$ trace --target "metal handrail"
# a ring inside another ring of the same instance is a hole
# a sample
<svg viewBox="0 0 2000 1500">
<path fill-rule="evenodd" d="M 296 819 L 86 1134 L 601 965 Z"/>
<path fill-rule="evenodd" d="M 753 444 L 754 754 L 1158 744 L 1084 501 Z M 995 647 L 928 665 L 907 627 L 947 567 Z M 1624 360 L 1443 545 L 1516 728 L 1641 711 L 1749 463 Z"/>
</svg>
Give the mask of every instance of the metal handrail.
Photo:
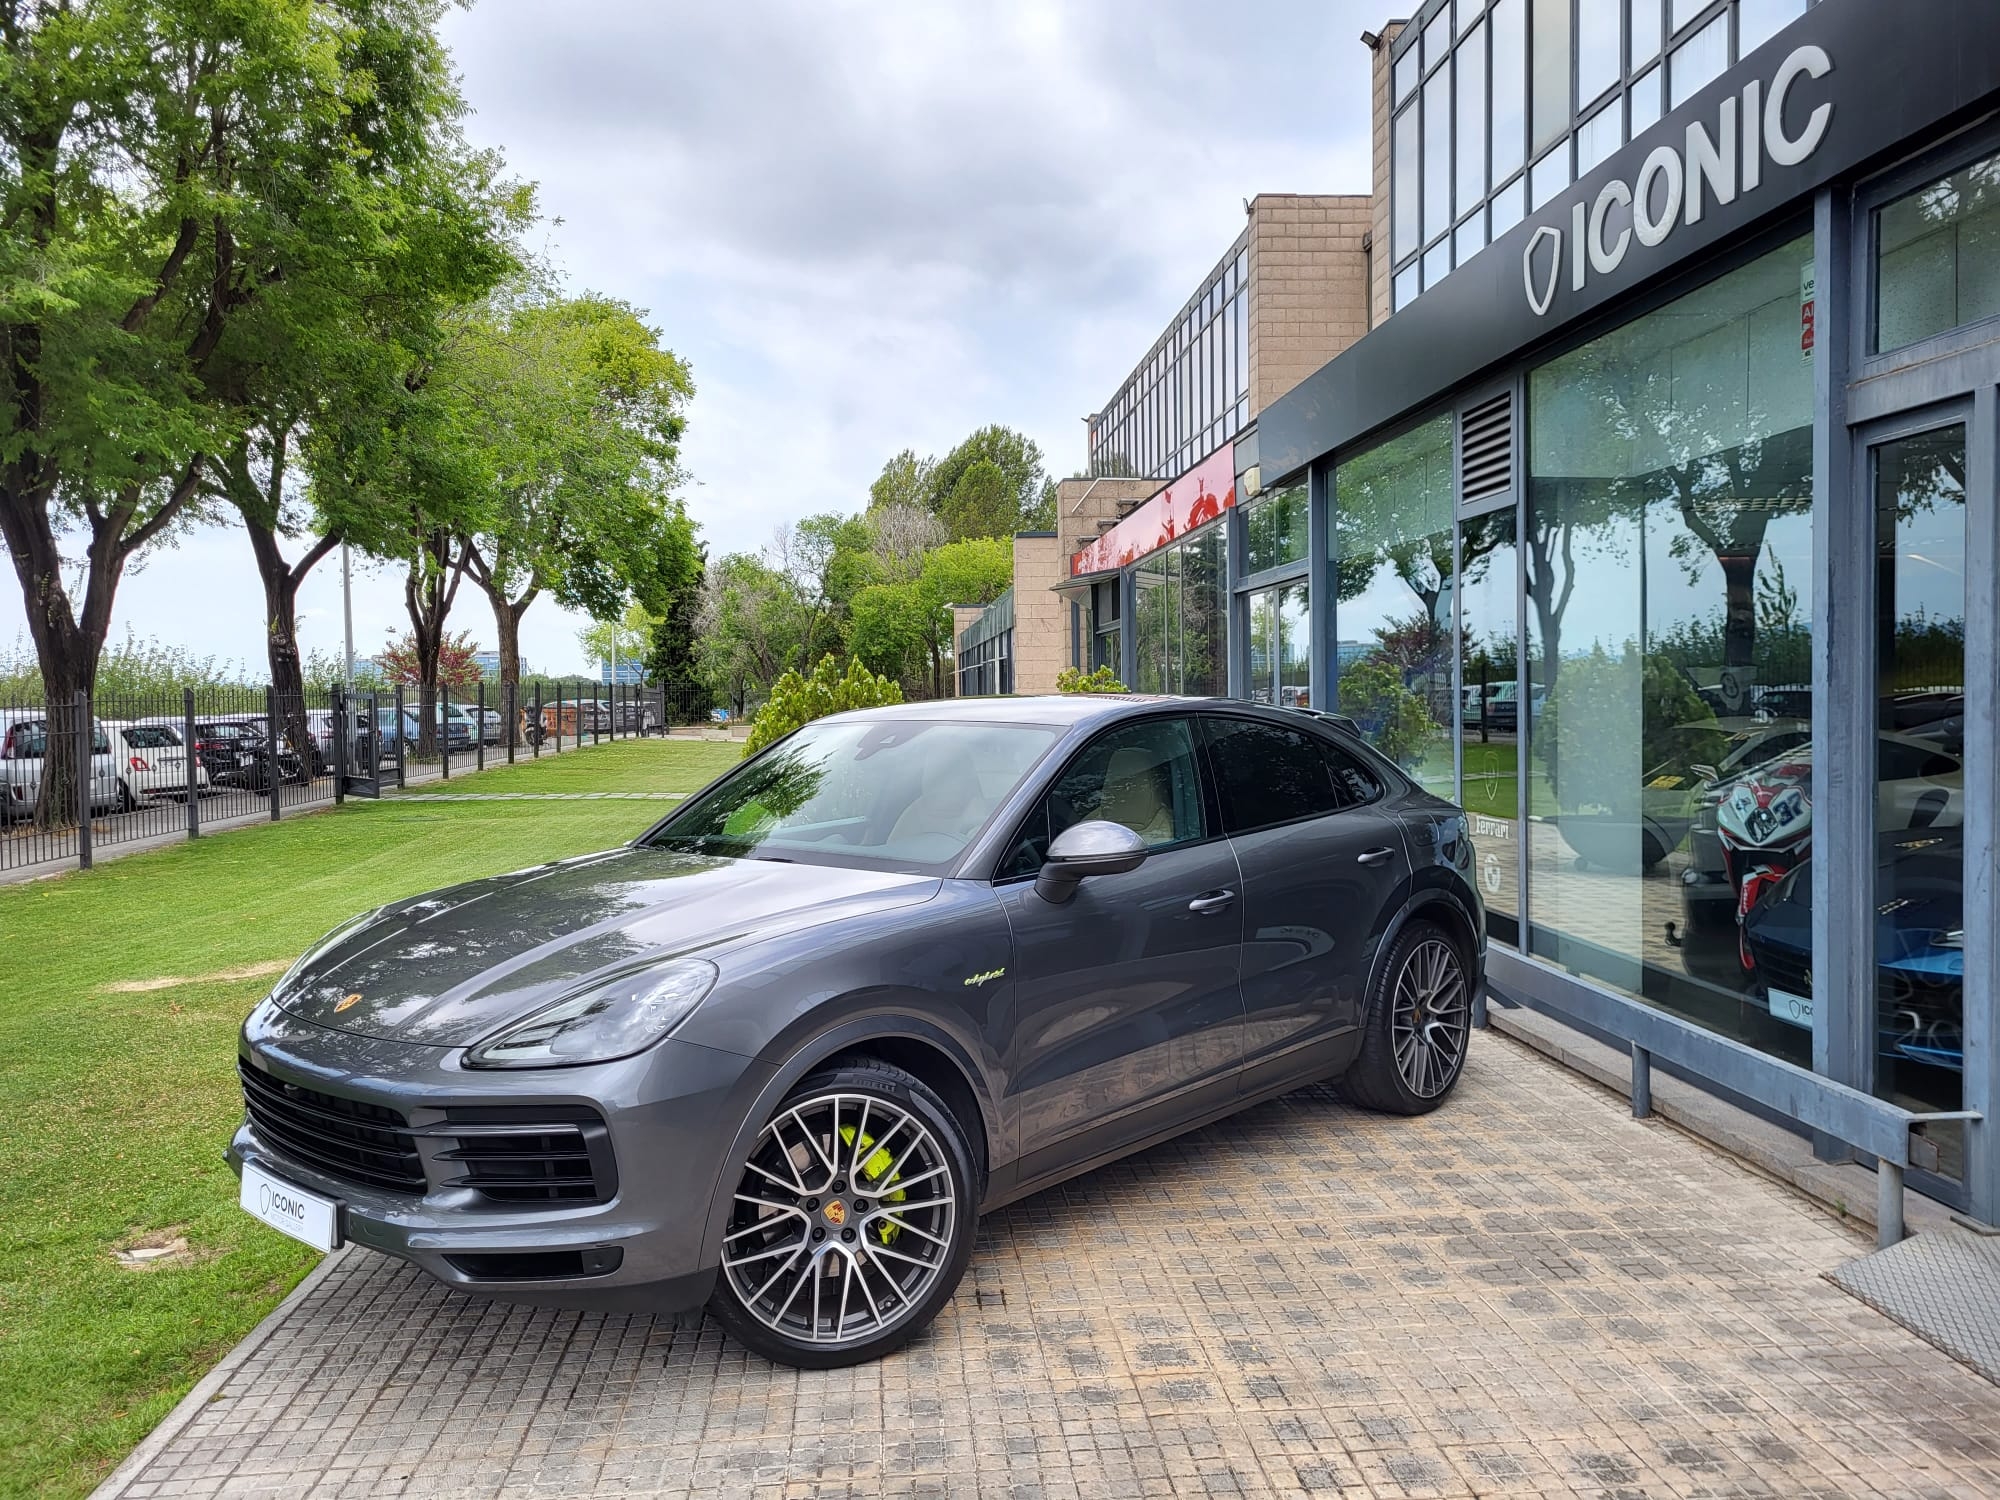
<svg viewBox="0 0 2000 1500">
<path fill-rule="evenodd" d="M 1979 1122 L 1983 1114 L 1974 1110 L 1913 1111 L 1788 1062 L 1651 1005 L 1605 990 L 1576 976 L 1561 973 L 1496 948 L 1488 955 L 1489 981 L 1498 969 L 1500 993 L 1530 997 L 1537 1007 L 1628 1043 L 1632 1058 L 1631 1104 L 1634 1117 L 1645 1118 L 1651 1113 L 1651 1067 L 1659 1060 L 1694 1078 L 1753 1100 L 1781 1115 L 1877 1158 L 1877 1244 L 1886 1247 L 1904 1238 L 1903 1176 L 1911 1164 L 1910 1137 L 1921 1124 L 1949 1121 Z"/>
</svg>

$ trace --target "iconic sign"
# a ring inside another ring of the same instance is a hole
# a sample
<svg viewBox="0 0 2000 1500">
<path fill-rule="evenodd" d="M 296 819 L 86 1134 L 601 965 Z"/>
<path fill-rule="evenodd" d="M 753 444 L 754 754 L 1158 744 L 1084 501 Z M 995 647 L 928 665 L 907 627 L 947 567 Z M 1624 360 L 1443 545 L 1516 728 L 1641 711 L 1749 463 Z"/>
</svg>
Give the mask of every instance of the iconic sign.
<svg viewBox="0 0 2000 1500">
<path fill-rule="evenodd" d="M 1787 101 L 1801 79 L 1823 79 L 1834 67 L 1825 48 L 1811 44 L 1798 47 L 1783 60 L 1767 87 L 1754 78 L 1736 95 L 1722 100 L 1713 132 L 1701 121 L 1688 123 L 1684 144 L 1668 141 L 1653 149 L 1630 182 L 1615 178 L 1602 186 L 1593 202 L 1574 202 L 1568 234 L 1554 224 L 1538 227 L 1523 249 L 1522 272 L 1528 303 L 1537 317 L 1548 314 L 1566 272 L 1572 291 L 1583 292 L 1590 274 L 1609 275 L 1621 266 L 1634 241 L 1647 249 L 1663 244 L 1679 225 L 1700 223 L 1710 204 L 1725 205 L 1760 186 L 1765 162 L 1789 168 L 1809 159 L 1825 139 L 1834 108 L 1829 100 L 1814 105 L 1795 135 L 1787 127 Z"/>
</svg>

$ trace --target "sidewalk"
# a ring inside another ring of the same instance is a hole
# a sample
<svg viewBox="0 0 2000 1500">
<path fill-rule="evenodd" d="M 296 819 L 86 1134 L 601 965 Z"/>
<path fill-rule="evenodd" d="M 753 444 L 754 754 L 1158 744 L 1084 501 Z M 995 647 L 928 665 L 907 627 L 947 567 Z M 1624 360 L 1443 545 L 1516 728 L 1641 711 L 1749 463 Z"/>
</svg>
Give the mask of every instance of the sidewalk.
<svg viewBox="0 0 2000 1500">
<path fill-rule="evenodd" d="M 1619 1099 L 1518 1043 L 1481 1034 L 1459 1094 L 1440 1112 L 1414 1121 L 1359 1114 L 1319 1087 L 1262 1106 L 990 1216 L 960 1294 L 933 1331 L 904 1353 L 858 1370 L 804 1373 L 762 1363 L 703 1325 L 484 1305 L 368 1252 L 346 1251 L 314 1276 L 99 1492 L 106 1496 L 873 1496 L 1499 1495 L 1967 1497 L 2000 1493 L 2000 1390 L 1826 1280 L 1872 1244 L 1796 1194 L 1658 1121 L 1632 1121 Z"/>
</svg>

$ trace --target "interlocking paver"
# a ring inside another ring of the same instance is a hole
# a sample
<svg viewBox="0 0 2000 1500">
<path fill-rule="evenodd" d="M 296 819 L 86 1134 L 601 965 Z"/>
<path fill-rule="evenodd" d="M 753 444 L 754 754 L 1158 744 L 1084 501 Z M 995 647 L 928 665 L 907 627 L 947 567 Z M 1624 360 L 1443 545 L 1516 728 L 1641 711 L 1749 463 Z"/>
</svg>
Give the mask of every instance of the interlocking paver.
<svg viewBox="0 0 2000 1500">
<path fill-rule="evenodd" d="M 535 1311 L 474 1302 L 381 1257 L 349 1253 L 124 1486 L 123 1495 L 432 1496 L 975 1497 L 1326 1496 L 1963 1496 L 2000 1494 L 2000 1390 L 1822 1279 L 1868 1244 L 1811 1205 L 1509 1042 L 1482 1036 L 1457 1097 L 1440 1113 L 1413 1122 L 1358 1114 L 1322 1087 L 1267 1104 L 991 1216 L 960 1294 L 929 1335 L 886 1363 L 811 1374 L 765 1365 L 708 1326 L 682 1331 L 650 1318 Z"/>
</svg>

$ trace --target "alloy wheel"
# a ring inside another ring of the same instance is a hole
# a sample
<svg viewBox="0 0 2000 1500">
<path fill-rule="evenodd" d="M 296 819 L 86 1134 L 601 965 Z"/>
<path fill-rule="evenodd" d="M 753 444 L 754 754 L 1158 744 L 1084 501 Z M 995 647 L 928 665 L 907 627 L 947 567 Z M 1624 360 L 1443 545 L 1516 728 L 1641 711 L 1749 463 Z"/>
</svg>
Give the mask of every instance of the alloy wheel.
<svg viewBox="0 0 2000 1500">
<path fill-rule="evenodd" d="M 827 1091 L 787 1105 L 761 1132 L 739 1182 L 723 1247 L 723 1270 L 736 1301 L 749 1315 L 788 1342 L 831 1349 L 875 1339 L 910 1315 L 945 1271 L 961 1228 L 948 1156 L 929 1127 L 909 1109 L 874 1094 Z"/>
<path fill-rule="evenodd" d="M 1443 938 L 1430 938 L 1411 949 L 1397 977 L 1392 1003 L 1392 1041 L 1397 1068 L 1405 1085 L 1420 1099 L 1436 1098 L 1451 1084 L 1463 1059 L 1469 1027 L 1469 996 L 1463 965 L 1456 951 Z"/>
</svg>

